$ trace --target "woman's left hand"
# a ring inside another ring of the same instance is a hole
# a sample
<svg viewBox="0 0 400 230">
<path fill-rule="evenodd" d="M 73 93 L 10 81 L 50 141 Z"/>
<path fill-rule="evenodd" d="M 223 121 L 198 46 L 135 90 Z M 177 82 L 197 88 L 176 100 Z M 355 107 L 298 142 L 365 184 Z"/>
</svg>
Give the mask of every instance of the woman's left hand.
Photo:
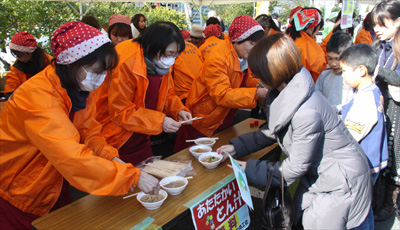
<svg viewBox="0 0 400 230">
<path fill-rule="evenodd" d="M 178 112 L 178 115 L 179 121 L 184 121 L 192 119 L 192 115 L 191 113 L 184 110 L 182 110 Z M 185 123 L 187 125 L 192 124 L 192 121 Z"/>
<path fill-rule="evenodd" d="M 247 162 L 243 161 L 236 160 L 237 163 L 241 166 L 244 171 L 245 171 Z M 232 165 L 228 164 L 226 165 L 230 168 L 232 168 Z"/>
</svg>

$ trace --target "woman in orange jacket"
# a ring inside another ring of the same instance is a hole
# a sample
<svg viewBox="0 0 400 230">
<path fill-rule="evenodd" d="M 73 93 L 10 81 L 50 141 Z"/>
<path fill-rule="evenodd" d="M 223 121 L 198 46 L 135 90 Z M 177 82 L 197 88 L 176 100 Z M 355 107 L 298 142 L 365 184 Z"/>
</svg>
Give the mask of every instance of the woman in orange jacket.
<svg viewBox="0 0 400 230">
<path fill-rule="evenodd" d="M 212 51 L 217 44 L 221 42 L 225 42 L 230 43 L 229 38 L 225 40 L 224 34 L 222 32 L 221 28 L 219 24 L 211 24 L 207 26 L 203 32 L 203 36 L 205 39 L 205 41 L 199 48 L 201 55 L 202 60 L 204 63 L 204 60 L 214 51 Z"/>
<path fill-rule="evenodd" d="M 314 8 L 303 8 L 302 10 L 295 14 L 291 23 L 293 25 L 286 31 L 289 35 L 295 42 L 302 54 L 302 63 L 305 68 L 309 70 L 315 83 L 321 72 L 326 68 L 326 61 L 324 52 L 314 39 L 319 30 L 322 28 L 324 23 L 322 19 L 321 13 L 318 9 Z"/>
<path fill-rule="evenodd" d="M 215 46 L 212 53 L 207 57 L 198 75 L 195 79 L 186 101 L 186 105 L 196 117 L 202 117 L 202 119 L 194 121 L 192 125 L 182 127 L 179 131 L 174 150 L 176 152 L 190 145 L 184 140 L 193 139 L 203 136 L 208 136 L 232 126 L 234 117 L 238 109 L 243 108 L 254 108 L 257 104 L 257 99 L 264 97 L 267 92 L 265 88 L 256 88 L 259 80 L 252 77 L 247 68 L 247 58 L 251 49 L 260 39 L 264 37 L 264 30 L 255 20 L 248 16 L 240 16 L 234 19 L 229 29 L 230 43 L 222 42 Z"/>
<path fill-rule="evenodd" d="M 368 13 L 363 21 L 363 26 L 359 33 L 357 34 L 354 45 L 355 44 L 363 43 L 366 44 L 371 45 L 375 37 L 375 33 L 372 27 L 370 17 L 371 13 Z"/>
<path fill-rule="evenodd" d="M 185 41 L 185 50 L 177 57 L 173 66 L 172 67 L 172 75 L 174 83 L 175 91 L 176 95 L 181 99 L 184 105 L 190 88 L 194 79 L 200 70 L 203 62 L 202 59 L 201 54 L 198 48 L 194 44 Z"/>
<path fill-rule="evenodd" d="M 176 58 L 185 48 L 184 40 L 178 28 L 172 22 L 157 22 L 148 27 L 144 33 L 134 40 L 126 40 L 115 47 L 120 60 L 116 69 L 97 91 L 97 119 L 103 126 L 102 133 L 106 138 L 108 143 L 118 149 L 121 160 L 135 165 L 153 155 L 149 136 L 159 134 L 163 131 L 167 133 L 177 132 L 181 125 L 179 121 L 191 119 L 191 113 L 182 103 L 178 96 L 176 96 L 170 68 L 174 63 Z"/>
<path fill-rule="evenodd" d="M 46 54 L 44 50 L 38 46 L 35 38 L 30 33 L 26 32 L 19 32 L 14 34 L 11 40 L 10 47 L 12 53 L 17 59 L 15 63 L 11 66 L 11 70 L 6 76 L 6 82 L 4 92 L 7 98 L 23 83 L 31 77 L 39 72 L 49 65 L 52 58 L 50 55 Z"/>
<path fill-rule="evenodd" d="M 66 204 L 70 200 L 67 187 L 68 183 L 80 190 L 96 195 L 112 195 L 116 196 L 126 194 L 131 186 L 137 185 L 144 191 L 150 193 L 158 193 L 159 187 L 158 180 L 131 165 L 123 162 L 119 159 L 117 150 L 106 143 L 104 137 L 100 134 L 101 126 L 95 119 L 95 104 L 89 92 L 97 87 L 103 82 L 107 70 L 112 70 L 118 61 L 117 55 L 109 39 L 99 31 L 81 22 L 68 22 L 58 28 L 53 34 L 51 44 L 56 60 L 44 70 L 28 80 L 28 84 L 21 85 L 8 100 L 0 116 L 0 221 L 2 229 L 30 229 L 32 221 Z"/>
</svg>

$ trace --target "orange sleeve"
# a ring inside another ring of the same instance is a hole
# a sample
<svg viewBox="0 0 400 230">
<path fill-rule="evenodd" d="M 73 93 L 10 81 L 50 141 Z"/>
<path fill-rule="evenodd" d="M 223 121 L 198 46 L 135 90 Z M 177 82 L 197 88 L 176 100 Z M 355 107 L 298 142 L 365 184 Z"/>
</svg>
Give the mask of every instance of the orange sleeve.
<svg viewBox="0 0 400 230">
<path fill-rule="evenodd" d="M 249 77 L 247 78 L 246 87 L 255 87 L 255 89 L 260 81 L 260 79 L 254 77 L 254 73 L 248 68 L 248 71 Z"/>
<path fill-rule="evenodd" d="M 5 86 L 4 91 L 5 94 L 14 92 L 22 83 L 26 81 L 26 77 L 24 73 L 13 66 L 11 66 L 11 70 L 6 76 L 6 82 Z"/>
<path fill-rule="evenodd" d="M 320 45 L 320 46 L 322 49 L 325 55 L 325 59 L 327 60 L 327 53 L 326 48 L 327 44 L 329 41 L 333 33 L 333 29 L 323 40 Z"/>
<path fill-rule="evenodd" d="M 307 54 L 307 63 L 305 67 L 309 70 L 313 78 L 315 84 L 321 72 L 326 69 L 327 62 L 326 62 L 324 54 L 320 48 L 321 47 L 315 46 L 317 47 L 310 47 L 309 53 L 308 51 Z"/>
<path fill-rule="evenodd" d="M 86 144 L 80 144 L 80 135 L 78 131 L 70 121 L 65 111 L 60 108 L 53 107 L 44 109 L 27 110 L 25 113 L 24 128 L 31 144 L 37 147 L 46 158 L 65 179 L 73 186 L 82 191 L 96 195 L 121 195 L 126 194 L 131 185 L 137 185 L 140 177 L 140 170 L 130 164 L 113 161 L 94 155 L 92 150 Z"/>
<path fill-rule="evenodd" d="M 226 63 L 227 63 L 226 57 L 222 55 L 215 55 L 214 57 L 206 59 L 205 63 L 203 67 L 202 77 L 205 82 L 205 84 L 210 96 L 213 98 L 217 105 L 224 106 L 230 108 L 254 108 L 257 103 L 256 92 L 257 88 L 233 88 L 230 81 L 230 77 L 228 75 L 227 68 L 229 68 Z"/>
<path fill-rule="evenodd" d="M 93 94 L 92 92 L 87 101 L 86 109 L 76 112 L 74 118 L 74 124 L 77 128 L 80 135 L 80 142 L 86 145 L 93 151 L 95 155 L 100 156 L 106 159 L 110 160 L 115 157 L 118 157 L 118 150 L 111 146 L 107 144 L 106 140 L 101 133 L 102 126 L 95 118 L 96 107 L 93 98 Z"/>
<path fill-rule="evenodd" d="M 129 62 L 125 62 L 120 65 L 113 73 L 108 91 L 108 105 L 111 118 L 116 125 L 121 127 L 126 130 L 149 135 L 156 135 L 162 132 L 162 124 L 166 115 L 163 113 L 155 110 L 147 109 L 143 106 L 144 102 L 145 92 L 140 82 L 145 80 L 135 76 Z M 173 88 L 173 82 L 169 86 Z M 142 101 L 141 105 L 136 103 Z"/>
</svg>

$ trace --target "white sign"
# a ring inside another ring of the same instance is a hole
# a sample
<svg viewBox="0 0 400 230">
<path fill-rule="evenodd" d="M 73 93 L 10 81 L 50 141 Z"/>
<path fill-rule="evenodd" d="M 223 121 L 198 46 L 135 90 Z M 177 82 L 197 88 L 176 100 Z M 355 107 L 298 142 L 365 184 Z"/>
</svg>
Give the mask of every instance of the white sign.
<svg viewBox="0 0 400 230">
<path fill-rule="evenodd" d="M 229 155 L 228 155 L 231 161 L 231 165 L 232 165 L 239 189 L 241 196 L 243 200 L 248 206 L 251 210 L 254 210 L 252 201 L 251 196 L 250 190 L 248 184 L 246 175 L 244 171 L 240 165 Z"/>
</svg>

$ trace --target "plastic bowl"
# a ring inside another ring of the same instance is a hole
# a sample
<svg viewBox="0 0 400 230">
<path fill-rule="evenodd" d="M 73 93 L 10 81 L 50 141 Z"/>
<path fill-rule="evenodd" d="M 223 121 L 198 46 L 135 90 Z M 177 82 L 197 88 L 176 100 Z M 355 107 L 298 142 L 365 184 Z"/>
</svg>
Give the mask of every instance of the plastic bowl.
<svg viewBox="0 0 400 230">
<path fill-rule="evenodd" d="M 165 197 L 163 199 L 157 202 L 153 202 L 149 203 L 150 202 L 145 202 L 141 201 L 141 198 L 147 194 L 143 192 L 141 192 L 137 195 L 137 199 L 146 209 L 151 210 L 155 210 L 161 207 L 161 206 L 165 200 L 168 196 L 167 192 L 161 189 L 160 188 L 159 194 L 161 194 Z"/>
<path fill-rule="evenodd" d="M 214 147 L 212 146 L 216 143 L 216 139 L 212 138 L 204 137 L 200 137 L 202 138 L 198 138 L 195 140 L 195 144 L 200 145 L 206 145 L 212 147 Z"/>
<path fill-rule="evenodd" d="M 161 180 L 160 182 L 160 186 L 171 195 L 176 195 L 180 194 L 184 190 L 188 183 L 188 180 L 183 177 L 179 176 L 169 176 L 171 177 L 166 177 Z M 165 185 L 173 181 L 183 181 L 185 184 L 180 187 L 175 188 L 171 188 L 165 187 Z"/>
<path fill-rule="evenodd" d="M 191 147 L 190 146 L 189 150 L 193 156 L 193 158 L 194 156 L 197 160 L 198 158 L 201 154 L 211 152 L 212 150 L 212 148 L 210 146 L 206 145 L 195 145 Z M 201 149 L 202 151 L 203 152 L 198 152 L 198 149 Z"/>
<path fill-rule="evenodd" d="M 221 162 L 223 157 L 222 155 L 217 153 L 218 152 L 208 152 L 210 153 L 205 153 L 200 155 L 198 159 L 201 164 L 205 167 L 209 169 L 213 169 L 217 167 Z M 209 157 L 207 156 L 212 156 L 220 158 L 220 159 L 214 162 L 209 163 L 205 162 L 203 162 L 204 158 Z"/>
</svg>

